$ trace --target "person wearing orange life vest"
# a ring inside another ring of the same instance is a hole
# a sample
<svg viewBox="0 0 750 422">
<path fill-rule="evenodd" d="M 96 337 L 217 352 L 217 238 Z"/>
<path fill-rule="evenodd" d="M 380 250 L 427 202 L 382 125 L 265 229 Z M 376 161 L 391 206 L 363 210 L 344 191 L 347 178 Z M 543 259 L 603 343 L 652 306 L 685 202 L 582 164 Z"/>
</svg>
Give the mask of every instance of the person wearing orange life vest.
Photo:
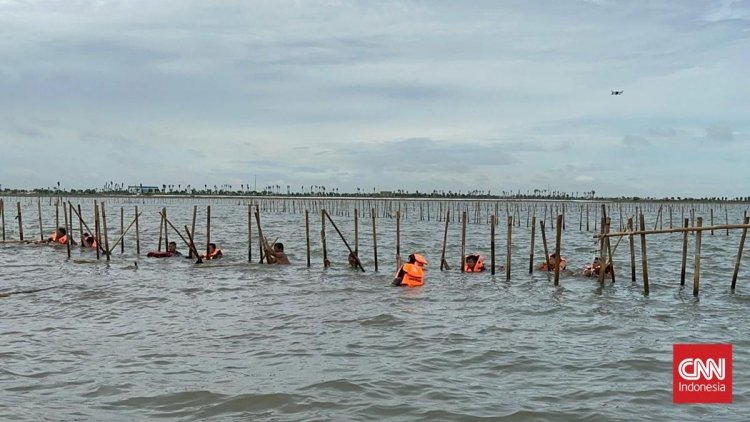
<svg viewBox="0 0 750 422">
<path fill-rule="evenodd" d="M 63 245 L 67 244 L 68 240 L 67 232 L 65 228 L 59 227 L 47 240 L 46 242 L 50 242 L 57 243 Z M 71 240 L 72 245 L 77 243 L 75 241 Z"/>
<path fill-rule="evenodd" d="M 209 243 L 208 253 L 202 255 L 201 258 L 208 260 L 223 258 L 223 254 L 221 250 L 217 248 L 216 244 L 214 243 Z"/>
<path fill-rule="evenodd" d="M 550 254 L 548 259 L 549 265 L 545 262 L 538 268 L 545 271 L 554 271 L 557 264 L 557 255 L 554 253 Z M 560 256 L 559 263 L 559 270 L 565 270 L 567 262 L 566 257 Z"/>
<path fill-rule="evenodd" d="M 427 260 L 420 254 L 413 254 L 409 255 L 409 261 L 401 266 L 397 272 L 392 284 L 394 286 L 418 287 L 424 285 L 424 267 L 427 263 Z"/>
<path fill-rule="evenodd" d="M 467 255 L 465 259 L 464 272 L 479 272 L 487 270 L 484 265 L 484 257 L 478 254 L 470 254 L 472 255 Z"/>
</svg>

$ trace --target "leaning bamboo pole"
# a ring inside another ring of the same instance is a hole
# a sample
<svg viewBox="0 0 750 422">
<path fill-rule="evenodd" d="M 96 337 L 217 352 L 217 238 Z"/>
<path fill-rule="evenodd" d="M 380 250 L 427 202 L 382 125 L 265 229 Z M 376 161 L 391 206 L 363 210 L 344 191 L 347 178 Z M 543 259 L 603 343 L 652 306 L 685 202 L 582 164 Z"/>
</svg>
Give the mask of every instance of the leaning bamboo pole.
<svg viewBox="0 0 750 422">
<path fill-rule="evenodd" d="M 110 261 L 110 251 L 108 239 L 108 234 L 106 217 L 105 204 L 106 203 L 102 202 L 100 204 L 101 209 L 101 213 L 102 227 L 104 239 L 104 246 L 106 258 L 107 261 Z"/>
<path fill-rule="evenodd" d="M 548 246 L 546 238 L 545 222 L 544 220 L 540 220 L 540 228 L 542 239 L 545 259 L 547 271 L 549 271 L 549 270 L 551 266 L 549 261 L 549 257 Z"/>
<path fill-rule="evenodd" d="M 444 233 L 441 257 L 440 271 L 446 270 L 449 270 L 450 268 L 446 259 L 446 253 L 447 239 L 448 227 L 450 219 L 450 210 L 447 210 L 446 212 Z"/>
<path fill-rule="evenodd" d="M 534 264 L 534 250 L 536 223 L 536 217 L 534 216 L 532 217 L 531 230 L 530 248 L 529 263 L 529 274 L 533 274 Z"/>
<path fill-rule="evenodd" d="M 631 281 L 634 282 L 636 281 L 636 271 L 635 258 L 634 239 L 632 234 L 633 230 L 633 218 L 629 216 L 627 224 L 628 231 L 632 233 L 628 237 L 629 241 L 630 257 L 631 277 Z"/>
<path fill-rule="evenodd" d="M 510 281 L 511 275 L 511 263 L 512 241 L 512 233 L 513 217 L 508 216 L 507 225 L 507 242 L 506 265 L 506 280 Z M 493 271 L 494 269 L 494 246 L 493 248 Z M 494 235 L 493 237 L 493 245 L 494 243 Z"/>
<path fill-rule="evenodd" d="M 555 253 L 556 257 L 555 270 L 554 281 L 554 285 L 557 286 L 559 285 L 560 273 L 561 251 L 562 229 L 562 215 L 557 215 L 556 238 Z"/>
<path fill-rule="evenodd" d="M 378 260 L 377 247 L 376 224 L 376 210 L 373 206 L 371 209 L 372 230 L 373 242 L 374 264 L 374 271 L 377 272 L 378 270 Z"/>
<path fill-rule="evenodd" d="M 323 209 L 323 212 L 340 237 L 351 254 L 354 254 L 354 250 L 350 246 L 341 232 L 331 217 L 325 209 Z M 362 265 L 359 259 L 355 253 L 355 258 L 358 266 L 362 272 L 366 272 Z"/>
<path fill-rule="evenodd" d="M 38 218 L 40 234 L 40 241 L 44 241 L 44 231 L 42 221 L 42 213 L 41 202 L 41 198 L 38 198 Z M 70 232 L 69 235 L 70 237 Z"/>
</svg>

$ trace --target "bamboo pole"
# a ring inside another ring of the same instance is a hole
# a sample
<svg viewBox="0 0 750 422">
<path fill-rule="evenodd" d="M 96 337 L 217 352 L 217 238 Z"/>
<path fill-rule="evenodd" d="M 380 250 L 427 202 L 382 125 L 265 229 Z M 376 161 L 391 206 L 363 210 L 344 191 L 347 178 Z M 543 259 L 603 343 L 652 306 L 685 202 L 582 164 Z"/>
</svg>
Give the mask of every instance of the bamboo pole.
<svg viewBox="0 0 750 422">
<path fill-rule="evenodd" d="M 65 228 L 67 234 L 66 238 L 66 242 L 67 256 L 69 260 L 71 257 L 71 236 L 72 236 L 70 228 L 71 224 L 72 216 L 69 219 L 68 212 L 68 207 L 63 203 L 64 218 Z"/>
<path fill-rule="evenodd" d="M 209 257 L 210 253 L 210 248 L 211 238 L 210 234 L 211 222 L 211 206 L 207 204 L 207 217 L 206 238 L 206 256 Z"/>
<path fill-rule="evenodd" d="M 97 244 L 96 252 L 97 260 L 101 259 L 100 258 L 100 249 L 102 249 L 101 233 L 100 226 L 100 213 L 98 205 L 96 201 L 94 201 L 94 218 L 95 232 L 92 234 L 95 236 L 95 240 Z"/>
<path fill-rule="evenodd" d="M 536 218 L 534 215 L 532 218 L 531 228 L 530 251 L 529 270 L 529 274 L 533 274 L 534 264 L 534 249 L 536 225 Z"/>
<path fill-rule="evenodd" d="M 725 206 L 725 224 L 727 225 L 729 224 L 728 215 L 728 207 Z M 729 236 L 729 229 L 726 229 L 726 235 Z M 744 223 L 747 224 L 747 222 Z"/>
<path fill-rule="evenodd" d="M 606 266 L 605 267 L 605 274 L 606 272 L 606 268 L 609 267 L 611 276 L 612 283 L 615 283 L 616 279 L 615 267 L 613 260 L 613 250 L 611 245 L 610 238 L 606 238 L 606 243 L 608 251 L 608 263 L 605 262 Z M 606 232 L 609 233 L 611 226 L 611 217 L 608 217 L 606 221 Z"/>
<path fill-rule="evenodd" d="M 102 225 L 104 240 L 104 246 L 106 258 L 107 261 L 110 261 L 110 251 L 108 239 L 108 233 L 106 217 L 105 204 L 103 201 L 100 205 L 101 209 L 101 215 Z"/>
<path fill-rule="evenodd" d="M 253 262 L 253 210 L 251 205 L 247 203 L 247 262 Z M 308 257 L 307 261 L 309 268 L 310 258 Z M 307 242 L 310 242 L 309 236 Z"/>
<path fill-rule="evenodd" d="M 19 240 L 23 241 L 24 240 L 23 231 L 22 216 L 21 203 L 17 201 L 17 212 L 18 212 L 17 216 L 19 227 Z"/>
<path fill-rule="evenodd" d="M 344 243 L 350 253 L 354 253 L 354 251 L 349 245 L 345 238 L 331 217 L 325 209 L 324 208 L 323 212 L 328 219 L 331 224 L 339 235 L 341 239 Z M 366 272 L 362 265 L 359 259 L 355 253 L 355 257 L 358 265 L 362 272 Z"/>
<path fill-rule="evenodd" d="M 159 237 L 157 247 L 157 251 L 161 251 L 162 242 L 164 227 L 165 229 L 165 224 L 163 216 L 160 212 L 161 217 L 160 218 Z"/>
<path fill-rule="evenodd" d="M 491 236 L 490 248 L 491 250 L 491 275 L 495 275 L 496 268 L 495 261 L 495 227 L 496 217 L 494 214 L 490 216 Z"/>
<path fill-rule="evenodd" d="M 634 239 L 632 234 L 634 228 L 633 225 L 633 219 L 631 216 L 628 220 L 628 229 L 631 233 L 628 237 L 629 242 L 630 256 L 631 277 L 631 281 L 634 282 L 636 281 L 636 273 L 635 256 Z"/>
<path fill-rule="evenodd" d="M 136 251 L 137 255 L 140 255 L 140 242 L 139 217 L 138 206 L 135 206 L 135 216 L 136 236 Z"/>
<path fill-rule="evenodd" d="M 545 259 L 547 271 L 549 271 L 550 267 L 548 248 L 546 237 L 545 225 L 545 221 L 544 220 L 540 220 L 540 228 L 542 237 L 544 252 Z"/>
<path fill-rule="evenodd" d="M 325 216 L 326 212 L 325 209 L 321 209 L 321 237 L 323 253 L 323 258 L 324 268 L 328 268 L 330 260 L 328 260 L 327 253 L 326 235 L 325 228 Z"/>
<path fill-rule="evenodd" d="M 400 220 L 401 214 L 399 209 L 396 212 L 396 272 L 401 268 L 402 260 L 400 254 Z"/>
<path fill-rule="evenodd" d="M 164 250 L 167 251 L 169 250 L 168 243 L 169 245 L 168 234 L 168 230 L 166 222 L 167 218 L 167 211 L 166 207 L 163 207 L 162 211 L 163 213 L 163 217 L 165 221 L 164 230 Z"/>
<path fill-rule="evenodd" d="M 512 240 L 512 230 L 513 218 L 509 216 L 507 220 L 507 241 L 506 264 L 506 280 L 510 281 L 511 277 L 511 262 Z M 493 247 L 493 265 L 494 263 L 494 245 Z M 494 235 L 493 237 L 493 246 L 494 244 Z M 494 264 L 493 269 L 494 271 Z"/>
<path fill-rule="evenodd" d="M 378 270 L 378 259 L 377 248 L 376 225 L 376 212 L 375 208 L 371 208 L 372 229 L 373 241 L 374 264 L 375 272 L 379 271 Z"/>
<path fill-rule="evenodd" d="M 120 218 L 121 216 L 120 220 L 121 236 L 125 237 L 124 236 L 125 232 L 124 227 L 124 209 L 125 208 L 121 207 Z M 122 241 L 120 244 L 121 248 L 121 253 L 124 253 L 124 237 Z"/>
<path fill-rule="evenodd" d="M 6 240 L 5 223 L 5 211 L 4 200 L 0 198 L 0 217 L 2 224 L 2 240 L 4 241 Z"/>
<path fill-rule="evenodd" d="M 81 217 L 81 207 L 79 203 L 77 206 L 78 209 L 77 212 L 79 223 L 79 233 L 81 241 L 83 240 L 83 221 Z M 72 206 L 71 202 L 68 203 Z M 84 247 L 83 243 L 81 246 Z M 75 210 L 75 208 L 72 209 Z"/>
<path fill-rule="evenodd" d="M 701 255 L 700 257 L 701 246 L 702 232 L 701 230 L 696 233 L 696 245 L 694 263 L 693 295 L 697 297 L 699 293 L 700 281 Z M 702 227 L 703 218 L 698 216 L 697 221 L 697 227 Z"/>
<path fill-rule="evenodd" d="M 461 272 L 463 273 L 465 270 L 465 256 L 466 234 L 466 230 L 467 218 L 466 211 L 462 211 L 462 227 L 461 250 Z"/>
<path fill-rule="evenodd" d="M 359 243 L 359 233 L 358 212 L 357 208 L 354 208 L 354 253 L 357 257 L 357 260 L 359 260 L 358 255 L 358 251 L 359 251 L 358 247 Z M 422 221 L 423 219 L 421 205 L 422 205 L 420 202 L 420 214 Z"/>
<path fill-rule="evenodd" d="M 60 200 L 56 199 L 55 204 L 55 234 L 60 226 L 59 217 L 59 201 Z"/>
<path fill-rule="evenodd" d="M 117 246 L 119 244 L 123 241 L 125 236 L 130 229 L 134 224 L 136 220 L 135 217 L 128 226 L 122 230 L 122 232 L 120 236 L 117 240 L 112 246 L 111 250 L 107 253 L 111 253 Z M 164 218 L 165 222 L 168 222 L 165 215 Z M 165 228 L 166 230 L 166 226 L 165 224 Z"/>
<path fill-rule="evenodd" d="M 441 255 L 441 260 L 440 269 L 441 271 L 446 270 L 451 270 L 446 259 L 446 253 L 447 239 L 448 227 L 450 219 L 450 210 L 446 210 L 445 224 L 443 242 L 442 250 Z"/>
<path fill-rule="evenodd" d="M 736 285 L 737 280 L 742 256 L 747 233 L 747 227 L 742 232 L 736 260 L 732 279 L 731 288 L 734 292 Z M 750 217 L 744 217 L 744 224 L 746 225 L 750 224 Z"/>
<path fill-rule="evenodd" d="M 600 238 L 600 258 L 601 268 L 598 275 L 598 279 L 599 283 L 603 285 L 606 272 L 608 255 L 607 256 L 608 251 L 606 237 L 602 236 Z M 602 221 L 600 226 L 601 234 L 603 235 L 607 233 L 607 223 L 609 218 L 603 216 L 607 214 L 603 214 Z"/>
<path fill-rule="evenodd" d="M 562 215 L 557 215 L 556 236 L 556 244 L 555 248 L 556 260 L 554 281 L 554 285 L 557 286 L 559 285 L 560 272 L 561 252 L 562 219 Z"/>
<path fill-rule="evenodd" d="M 200 254 L 199 254 L 195 245 L 193 233 L 189 230 L 187 225 L 185 225 L 184 228 L 188 237 L 190 244 L 191 255 L 195 255 L 197 259 L 196 264 L 200 264 L 202 263 L 202 259 Z"/>
<path fill-rule="evenodd" d="M 194 205 L 192 217 L 192 223 L 190 231 L 190 235 L 194 238 L 192 240 L 194 244 L 195 239 L 194 239 L 196 227 L 197 207 L 197 205 Z M 192 257 L 193 251 L 194 250 L 191 250 L 189 256 Z M 197 254 L 199 255 L 198 256 L 194 258 L 200 258 L 200 254 Z M 196 248 L 193 249 L 197 252 Z M 261 252 L 261 258 L 262 256 L 262 250 Z"/>
<path fill-rule="evenodd" d="M 310 243 L 309 220 L 309 212 L 306 208 L 305 211 L 305 222 L 306 244 L 306 256 L 307 268 L 311 267 L 311 254 Z"/>
<path fill-rule="evenodd" d="M 689 231 L 685 231 L 683 234 L 682 252 L 681 267 L 681 271 L 680 284 L 684 286 L 685 285 L 686 271 L 687 254 L 688 248 L 688 239 Z M 685 218 L 684 221 L 684 226 L 685 228 L 689 227 L 689 219 Z"/>
<path fill-rule="evenodd" d="M 646 247 L 645 220 L 642 211 L 639 215 L 639 219 L 641 243 L 641 249 L 642 271 L 644 287 L 644 294 L 648 296 L 649 292 L 648 269 Z"/>
<path fill-rule="evenodd" d="M 44 233 L 42 221 L 42 219 L 41 198 L 38 198 L 38 216 L 40 235 L 40 241 L 44 241 Z"/>
</svg>

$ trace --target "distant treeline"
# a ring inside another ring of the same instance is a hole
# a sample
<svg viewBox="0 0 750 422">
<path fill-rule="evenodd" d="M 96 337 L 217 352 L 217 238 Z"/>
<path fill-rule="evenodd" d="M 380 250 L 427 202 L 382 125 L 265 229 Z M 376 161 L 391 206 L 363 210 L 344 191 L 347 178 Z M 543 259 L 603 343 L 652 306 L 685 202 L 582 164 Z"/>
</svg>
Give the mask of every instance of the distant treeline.
<svg viewBox="0 0 750 422">
<path fill-rule="evenodd" d="M 285 193 L 271 187 L 260 191 L 252 190 L 231 190 L 227 184 L 224 188 L 184 189 L 169 188 L 172 185 L 163 185 L 162 189 L 143 191 L 136 189 L 107 188 L 101 189 L 69 189 L 51 188 L 17 189 L 6 188 L 0 190 L 0 195 L 12 195 L 23 196 L 30 195 L 57 196 L 61 195 L 134 196 L 265 196 L 299 198 L 312 197 L 369 198 L 460 199 L 550 200 L 586 200 L 609 201 L 674 201 L 693 202 L 697 201 L 712 202 L 750 202 L 750 196 L 722 197 L 650 197 L 629 196 L 609 197 L 596 196 L 595 191 L 566 193 L 557 191 L 549 192 L 542 190 L 527 191 L 526 193 L 507 191 L 502 191 L 499 195 L 486 191 L 452 192 L 454 191 L 410 192 L 405 190 L 370 192 L 365 192 L 361 190 L 357 192 L 339 192 L 337 188 L 329 192 L 323 189 L 293 192 L 289 191 Z"/>
</svg>

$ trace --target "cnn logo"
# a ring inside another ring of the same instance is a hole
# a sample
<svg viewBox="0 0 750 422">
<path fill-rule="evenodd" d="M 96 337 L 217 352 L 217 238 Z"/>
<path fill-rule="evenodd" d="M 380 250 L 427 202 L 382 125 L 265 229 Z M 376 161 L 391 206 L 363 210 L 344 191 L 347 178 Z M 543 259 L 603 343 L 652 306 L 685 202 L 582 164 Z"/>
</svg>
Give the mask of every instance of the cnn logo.
<svg viewBox="0 0 750 422">
<path fill-rule="evenodd" d="M 678 403 L 732 403 L 732 344 L 673 344 L 673 402 Z"/>
</svg>

